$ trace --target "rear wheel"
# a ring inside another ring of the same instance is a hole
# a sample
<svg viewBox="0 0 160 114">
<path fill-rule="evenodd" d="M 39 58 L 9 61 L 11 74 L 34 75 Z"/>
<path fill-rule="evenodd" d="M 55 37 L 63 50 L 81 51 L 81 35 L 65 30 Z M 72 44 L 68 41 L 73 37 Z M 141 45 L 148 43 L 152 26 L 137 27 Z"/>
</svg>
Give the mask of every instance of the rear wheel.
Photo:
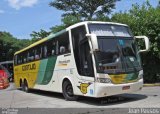
<svg viewBox="0 0 160 114">
<path fill-rule="evenodd" d="M 23 90 L 27 93 L 31 92 L 30 91 L 30 89 L 29 89 L 27 81 L 24 81 L 24 85 Z"/>
<path fill-rule="evenodd" d="M 63 90 L 63 95 L 65 99 L 70 101 L 74 101 L 78 99 L 78 96 L 75 96 L 73 90 L 72 84 L 68 81 L 65 81 L 63 84 L 62 88 Z"/>
<path fill-rule="evenodd" d="M 20 86 L 19 84 L 20 90 L 23 90 L 23 83 L 21 79 L 20 81 Z"/>
</svg>

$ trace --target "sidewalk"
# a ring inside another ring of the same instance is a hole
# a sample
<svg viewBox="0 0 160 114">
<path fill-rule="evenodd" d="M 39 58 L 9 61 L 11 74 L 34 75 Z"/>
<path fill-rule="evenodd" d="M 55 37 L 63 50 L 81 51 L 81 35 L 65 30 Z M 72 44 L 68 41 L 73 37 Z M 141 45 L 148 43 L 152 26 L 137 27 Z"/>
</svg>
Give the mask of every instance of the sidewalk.
<svg viewBox="0 0 160 114">
<path fill-rule="evenodd" d="M 143 84 L 144 87 L 151 87 L 156 86 L 160 86 L 160 83 L 155 83 L 153 84 Z"/>
</svg>

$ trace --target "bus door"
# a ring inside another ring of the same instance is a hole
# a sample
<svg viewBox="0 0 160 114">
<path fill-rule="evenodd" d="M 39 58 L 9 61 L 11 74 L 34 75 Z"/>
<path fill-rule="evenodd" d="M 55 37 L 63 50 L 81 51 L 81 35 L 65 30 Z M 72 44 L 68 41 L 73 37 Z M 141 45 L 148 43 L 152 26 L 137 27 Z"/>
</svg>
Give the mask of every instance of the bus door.
<svg viewBox="0 0 160 114">
<path fill-rule="evenodd" d="M 74 82 L 79 85 L 76 86 L 79 86 L 80 90 L 84 95 L 93 94 L 94 86 L 94 79 L 95 81 L 94 74 L 92 58 L 92 55 L 90 53 L 90 48 L 88 40 L 86 36 L 85 26 L 81 26 L 79 27 L 78 27 L 72 30 L 72 38 L 73 46 L 74 56 L 77 68 L 78 73 L 79 75 L 77 76 L 78 80 L 74 80 L 79 82 L 77 83 L 78 82 Z"/>
<path fill-rule="evenodd" d="M 90 48 L 89 43 L 87 38 L 85 38 L 85 39 L 81 41 L 79 46 L 80 52 L 80 57 L 81 71 L 82 75 L 81 76 L 82 78 L 80 79 L 82 79 L 80 83 L 81 89 L 82 89 L 81 92 L 84 93 L 91 95 L 93 95 L 94 87 L 94 79 L 95 81 L 94 75 L 93 64 L 92 60 L 92 56 L 90 52 Z"/>
</svg>

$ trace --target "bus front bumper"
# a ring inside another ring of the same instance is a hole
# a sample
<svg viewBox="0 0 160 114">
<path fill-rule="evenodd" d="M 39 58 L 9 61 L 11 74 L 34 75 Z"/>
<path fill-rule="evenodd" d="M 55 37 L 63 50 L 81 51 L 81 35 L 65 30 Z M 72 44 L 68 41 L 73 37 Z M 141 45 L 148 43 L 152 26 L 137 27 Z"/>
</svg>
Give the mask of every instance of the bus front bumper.
<svg viewBox="0 0 160 114">
<path fill-rule="evenodd" d="M 100 83 L 96 83 L 95 97 L 104 97 L 114 95 L 125 93 L 128 93 L 135 92 L 142 89 L 143 85 L 143 79 L 138 80 L 137 82 L 122 84 L 112 84 Z"/>
</svg>

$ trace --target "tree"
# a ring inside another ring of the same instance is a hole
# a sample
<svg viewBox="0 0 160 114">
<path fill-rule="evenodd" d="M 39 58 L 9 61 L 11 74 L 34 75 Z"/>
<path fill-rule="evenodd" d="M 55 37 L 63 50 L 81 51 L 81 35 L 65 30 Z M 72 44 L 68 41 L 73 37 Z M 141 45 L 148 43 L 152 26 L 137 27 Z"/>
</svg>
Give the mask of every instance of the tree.
<svg viewBox="0 0 160 114">
<path fill-rule="evenodd" d="M 29 35 L 32 37 L 32 42 L 34 42 L 46 37 L 51 33 L 46 31 L 42 29 L 38 32 L 34 31 Z"/>
<path fill-rule="evenodd" d="M 0 30 L 0 51 L 1 55 L 0 57 L 0 61 L 5 61 L 12 60 L 13 58 L 14 53 L 19 50 L 29 45 L 30 45 L 31 41 L 30 43 L 30 40 L 24 39 L 23 40 L 17 39 L 10 34 L 11 33 L 5 32 L 1 32 Z"/>
<path fill-rule="evenodd" d="M 76 17 L 72 15 L 68 15 L 64 16 L 61 20 L 63 24 L 62 25 L 58 25 L 51 28 L 50 28 L 53 33 L 59 32 L 60 31 L 68 27 L 69 26 L 81 21 L 80 18 L 81 17 Z"/>
<path fill-rule="evenodd" d="M 67 15 L 71 15 L 77 18 L 78 21 L 79 17 L 81 17 L 79 18 L 83 21 L 84 20 L 91 20 L 96 17 L 98 16 L 96 15 L 101 15 L 106 16 L 111 13 L 112 9 L 116 8 L 115 7 L 115 3 L 121 0 L 55 0 L 51 2 L 50 1 L 50 6 L 57 8 L 59 10 L 65 11 L 65 14 L 64 12 L 63 17 Z"/>
<path fill-rule="evenodd" d="M 127 12 L 122 13 L 122 12 L 114 14 L 112 17 L 112 21 L 117 22 L 124 23 L 128 25 L 129 25 L 132 30 L 134 35 L 145 35 L 149 37 L 150 41 L 150 51 L 146 53 L 142 53 L 141 55 L 143 64 L 144 72 L 144 76 L 145 82 L 155 82 L 160 81 L 160 42 L 160 8 L 156 7 L 157 8 L 152 7 L 148 1 L 141 6 L 137 5 L 139 4 L 133 5 L 132 9 Z M 140 41 L 139 43 L 141 47 L 142 46 L 143 48 L 143 45 Z"/>
<path fill-rule="evenodd" d="M 74 23 L 80 22 L 85 20 L 102 21 L 110 21 L 109 17 L 107 15 L 111 13 L 112 9 L 116 8 L 115 7 L 115 3 L 121 0 L 80 0 L 82 1 L 78 0 L 55 0 L 57 1 L 52 1 L 50 4 L 50 6 L 57 8 L 57 9 L 65 11 L 66 13 L 65 12 L 62 16 L 61 22 L 62 20 L 62 25 L 58 25 L 51 28 L 51 31 L 54 33 L 58 32 L 66 28 L 71 25 L 76 24 Z"/>
</svg>

